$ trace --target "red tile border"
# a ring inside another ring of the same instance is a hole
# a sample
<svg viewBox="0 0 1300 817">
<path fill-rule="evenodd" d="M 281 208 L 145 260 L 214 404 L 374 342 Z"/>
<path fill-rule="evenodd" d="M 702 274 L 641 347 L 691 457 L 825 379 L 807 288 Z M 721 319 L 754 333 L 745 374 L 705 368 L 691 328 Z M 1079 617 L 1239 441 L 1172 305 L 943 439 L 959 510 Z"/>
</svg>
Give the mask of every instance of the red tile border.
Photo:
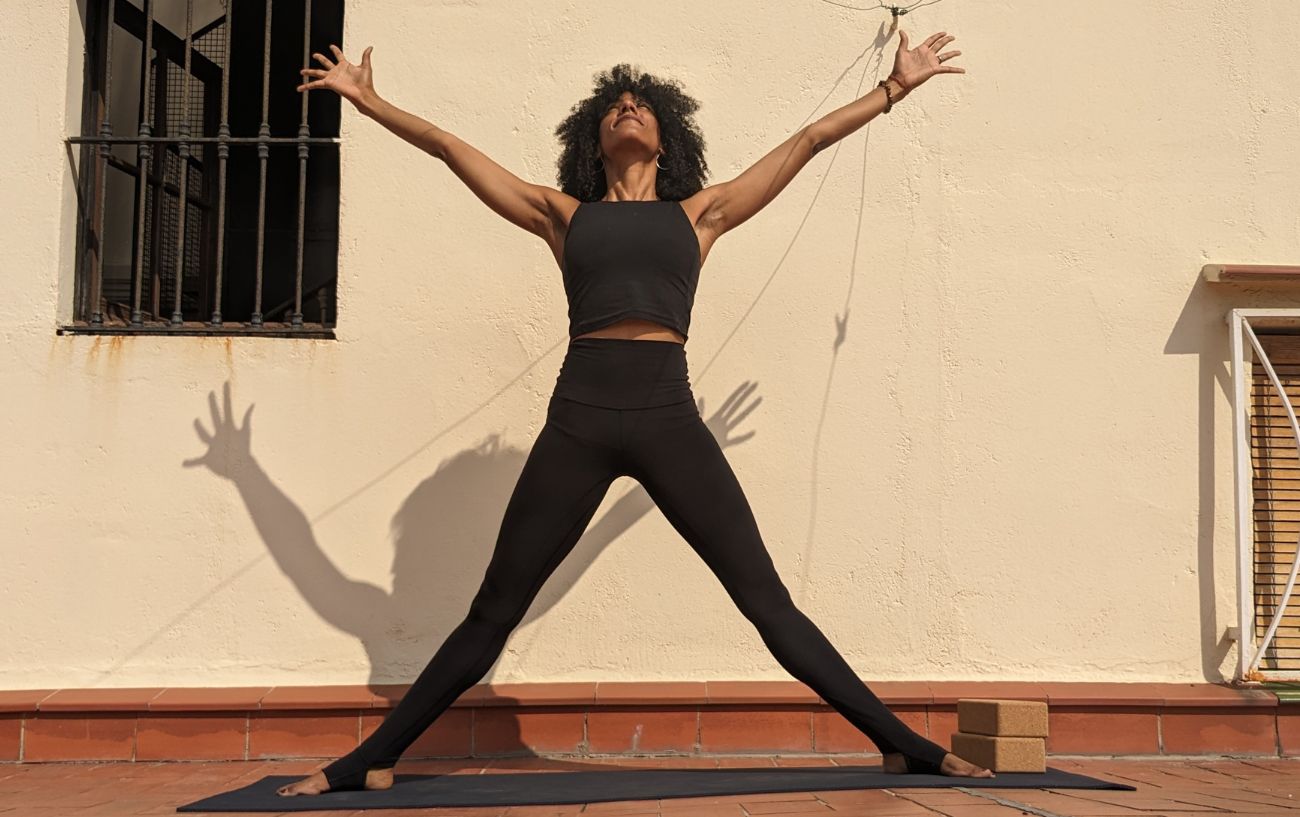
<svg viewBox="0 0 1300 817">
<path fill-rule="evenodd" d="M 359 714 L 344 715 L 338 712 L 301 710 L 285 712 L 258 712 L 249 716 L 248 735 L 248 759 L 332 756 L 341 755 L 356 747 L 359 741 Z"/>
<path fill-rule="evenodd" d="M 62 713 L 45 713 L 23 719 L 23 761 L 100 760 L 134 760 L 136 718 L 127 712 L 106 712 L 87 717 Z"/>
<path fill-rule="evenodd" d="M 1046 684 L 1031 682 L 974 681 L 930 681 L 929 685 L 933 705 L 956 705 L 958 698 L 1002 698 L 1020 700 L 1032 700 L 1046 702 L 1050 699 Z"/>
<path fill-rule="evenodd" d="M 135 760 L 246 760 L 246 739 L 248 728 L 248 715 L 215 714 L 199 713 L 144 715 L 137 719 Z"/>
<path fill-rule="evenodd" d="M 867 685 L 881 700 L 891 706 L 897 705 L 910 706 L 920 705 L 925 706 L 933 703 L 933 695 L 930 683 L 914 681 L 867 681 Z"/>
<path fill-rule="evenodd" d="M 404 757 L 417 758 L 468 757 L 473 754 L 473 724 L 476 710 L 448 708 L 405 751 Z M 361 740 L 367 738 L 382 721 L 385 713 L 374 713 L 361 715 Z"/>
<path fill-rule="evenodd" d="M 197 712 L 216 711 L 241 712 L 260 709 L 263 698 L 271 691 L 272 687 L 258 686 L 259 687 L 199 688 L 174 687 L 166 689 L 148 702 L 148 710 L 152 712 Z"/>
<path fill-rule="evenodd" d="M 1097 682 L 1065 682 L 1046 685 L 1049 707 L 1066 706 L 1104 706 L 1108 707 L 1125 706 L 1143 707 L 1162 706 L 1166 697 L 1161 685 L 1152 683 Z"/>
<path fill-rule="evenodd" d="M 1243 709 L 1237 705 L 1163 712 L 1161 716 L 1162 749 L 1166 754 L 1196 754 L 1253 753 L 1277 755 L 1277 716 L 1273 713 Z"/>
<path fill-rule="evenodd" d="M 150 700 L 162 693 L 165 688 L 159 687 L 147 688 L 109 688 L 61 689 L 41 700 L 38 705 L 38 712 L 99 712 L 122 711 L 147 711 Z"/>
<path fill-rule="evenodd" d="M 542 752 L 576 753 L 583 750 L 586 712 L 578 708 L 560 707 L 508 709 L 493 707 L 475 710 L 473 720 L 473 745 L 475 756 L 523 754 Z"/>
<path fill-rule="evenodd" d="M 766 705 L 813 704 L 824 703 L 820 697 L 802 682 L 793 681 L 705 681 L 707 698 L 710 705 L 719 704 L 755 704 Z"/>
<path fill-rule="evenodd" d="M 1165 706 L 1215 707 L 1236 706 L 1254 706 L 1277 707 L 1277 696 L 1268 690 L 1230 687 L 1216 684 L 1186 684 L 1150 684 L 1163 694 Z"/>
<path fill-rule="evenodd" d="M 331 686 L 277 686 L 272 688 L 262 696 L 260 706 L 261 710 L 346 709 L 367 709 L 372 708 L 375 696 L 370 688 L 364 685 L 335 685 Z"/>
<path fill-rule="evenodd" d="M 1048 754 L 1160 755 L 1160 708 L 1156 706 L 1139 707 L 1121 706 L 1095 707 L 1081 706 L 1049 705 L 1049 725 L 1046 747 Z"/>
<path fill-rule="evenodd" d="M 791 752 L 810 753 L 813 749 L 811 711 L 790 707 L 757 711 L 739 706 L 724 706 L 700 711 L 699 745 L 701 753 L 726 754 L 738 752 Z"/>
<path fill-rule="evenodd" d="M 1285 757 L 1300 756 L 1300 706 L 1291 705 L 1280 707 L 1277 712 L 1277 725 L 1280 748 L 1280 756 Z"/>
<path fill-rule="evenodd" d="M 696 705 L 708 703 L 706 683 L 702 682 L 599 682 L 596 687 L 594 702 L 596 706 L 647 705 Z"/>
<path fill-rule="evenodd" d="M 420 757 L 506 756 L 534 751 L 583 754 L 664 753 L 696 756 L 732 752 L 804 752 L 828 755 L 877 751 L 873 745 L 806 685 L 796 681 L 726 681 L 690 682 L 588 682 L 479 684 L 466 691 L 412 748 Z M 152 687 L 0 691 L 0 760 L 254 759 L 264 757 L 321 757 L 343 753 L 377 726 L 410 687 L 404 684 L 318 686 Z M 905 723 L 945 746 L 956 727 L 956 702 L 964 697 L 1045 700 L 1049 703 L 1048 753 L 1122 755 L 1243 753 L 1279 757 L 1300 756 L 1300 706 L 1279 704 L 1271 691 L 1220 684 L 957 681 L 913 682 L 874 681 L 867 684 Z"/>
<path fill-rule="evenodd" d="M 37 690 L 6 690 L 0 691 L 0 712 L 36 712 L 41 701 L 58 691 L 54 689 L 41 689 Z"/>
<path fill-rule="evenodd" d="M 0 719 L 0 761 L 9 762 L 20 760 L 21 737 L 23 724 L 23 718 L 16 714 L 1 714 Z"/>
<path fill-rule="evenodd" d="M 0 712 L 211 711 L 370 709 L 390 708 L 409 690 L 410 684 L 376 684 L 368 685 L 131 688 L 49 689 L 0 691 Z M 870 680 L 867 684 L 886 705 L 929 705 L 955 709 L 957 699 L 986 697 L 1046 701 L 1052 706 L 1277 707 L 1276 695 L 1267 690 L 1206 683 L 1202 684 L 958 681 L 907 682 Z M 580 682 L 477 684 L 462 694 L 452 706 L 609 706 L 705 704 L 779 706 L 798 704 L 829 705 L 799 681 L 723 681 L 691 682 Z"/>
<path fill-rule="evenodd" d="M 588 751 L 599 754 L 654 753 L 671 752 L 693 754 L 696 750 L 700 716 L 697 708 L 693 706 L 682 708 L 657 708 L 652 711 L 631 707 L 626 708 L 608 707 L 588 712 L 586 720 Z"/>
<path fill-rule="evenodd" d="M 372 708 L 392 708 L 409 690 L 412 684 L 373 684 L 369 686 L 372 694 Z M 453 702 L 453 706 L 457 705 Z"/>
<path fill-rule="evenodd" d="M 454 704 L 461 706 L 496 706 L 519 707 L 546 706 L 573 706 L 588 707 L 595 703 L 597 682 L 560 682 L 556 683 L 510 683 L 478 684 L 465 691 Z"/>
</svg>

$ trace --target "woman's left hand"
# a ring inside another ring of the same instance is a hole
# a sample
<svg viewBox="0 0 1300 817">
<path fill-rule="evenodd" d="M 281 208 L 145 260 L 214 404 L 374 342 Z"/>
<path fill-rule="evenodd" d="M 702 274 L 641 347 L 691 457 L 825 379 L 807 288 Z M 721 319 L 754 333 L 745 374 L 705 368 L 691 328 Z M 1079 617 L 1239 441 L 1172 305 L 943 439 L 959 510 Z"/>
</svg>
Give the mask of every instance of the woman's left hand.
<svg viewBox="0 0 1300 817">
<path fill-rule="evenodd" d="M 948 60 L 961 54 L 959 50 L 940 54 L 938 50 L 956 38 L 943 32 L 932 35 L 914 49 L 908 50 L 908 38 L 904 30 L 899 29 L 900 43 L 890 76 L 904 86 L 905 93 L 910 91 L 937 73 L 966 73 L 963 68 L 943 64 Z"/>
</svg>

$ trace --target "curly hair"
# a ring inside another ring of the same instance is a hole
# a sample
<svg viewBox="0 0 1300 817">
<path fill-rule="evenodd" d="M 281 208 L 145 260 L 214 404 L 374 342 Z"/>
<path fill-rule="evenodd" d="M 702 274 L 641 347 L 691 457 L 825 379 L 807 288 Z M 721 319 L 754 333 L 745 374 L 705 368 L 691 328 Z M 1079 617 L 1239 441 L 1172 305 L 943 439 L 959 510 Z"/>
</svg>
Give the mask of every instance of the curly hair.
<svg viewBox="0 0 1300 817">
<path fill-rule="evenodd" d="M 709 170 L 704 156 L 705 140 L 692 116 L 701 106 L 673 80 L 663 80 L 622 63 L 596 75 L 593 94 L 575 105 L 568 116 L 557 127 L 555 133 L 563 147 L 557 162 L 557 180 L 562 191 L 582 201 L 593 201 L 604 197 L 608 190 L 604 172 L 599 163 L 599 124 L 609 106 L 617 101 L 624 91 L 629 91 L 647 102 L 657 118 L 664 154 L 659 160 L 666 168 L 656 173 L 656 193 L 661 200 L 683 200 L 702 189 Z"/>
</svg>

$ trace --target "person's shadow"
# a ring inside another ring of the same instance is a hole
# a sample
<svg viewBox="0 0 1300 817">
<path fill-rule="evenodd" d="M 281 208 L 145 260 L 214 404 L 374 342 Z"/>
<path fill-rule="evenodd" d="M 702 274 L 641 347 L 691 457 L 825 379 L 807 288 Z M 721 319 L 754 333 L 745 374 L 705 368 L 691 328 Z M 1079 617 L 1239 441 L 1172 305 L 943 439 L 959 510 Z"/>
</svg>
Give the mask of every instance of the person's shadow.
<svg viewBox="0 0 1300 817">
<path fill-rule="evenodd" d="M 392 694 L 384 685 L 409 684 L 467 612 L 489 562 L 508 499 L 528 452 L 500 444 L 499 435 L 489 435 L 481 444 L 447 458 L 404 499 L 390 524 L 393 541 L 392 590 L 347 576 L 322 550 L 308 517 L 272 479 L 251 452 L 251 402 L 236 425 L 229 380 L 224 385 L 224 407 L 218 407 L 216 394 L 210 391 L 211 431 L 196 417 L 194 427 L 207 452 L 183 461 L 184 467 L 204 467 L 234 484 L 269 552 L 315 612 L 331 624 L 355 636 L 366 651 L 370 667 L 370 686 L 378 692 Z M 546 582 L 520 623 L 520 629 L 541 617 L 563 597 L 607 546 L 656 506 L 639 483 L 590 524 L 576 546 Z M 746 381 L 705 422 L 723 448 L 749 440 L 756 432 L 736 435 L 737 426 L 761 403 L 761 397 L 748 401 L 757 385 Z M 517 723 L 511 720 L 504 737 L 494 733 L 494 741 L 508 754 L 532 754 L 518 735 Z"/>
</svg>

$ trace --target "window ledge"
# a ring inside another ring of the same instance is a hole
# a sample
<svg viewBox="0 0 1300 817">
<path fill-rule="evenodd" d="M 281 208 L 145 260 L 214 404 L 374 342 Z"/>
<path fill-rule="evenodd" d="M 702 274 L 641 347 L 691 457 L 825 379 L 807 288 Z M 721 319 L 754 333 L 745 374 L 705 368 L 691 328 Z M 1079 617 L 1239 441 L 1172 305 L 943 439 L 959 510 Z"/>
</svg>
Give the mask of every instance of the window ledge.
<svg viewBox="0 0 1300 817">
<path fill-rule="evenodd" d="M 1250 284 L 1269 283 L 1273 284 L 1300 285 L 1300 266 L 1294 265 L 1205 264 L 1202 268 L 1202 277 L 1209 283 L 1231 283 Z"/>
<path fill-rule="evenodd" d="M 318 339 L 336 339 L 333 325 L 306 325 L 294 328 L 290 323 L 268 322 L 259 327 L 241 323 L 230 323 L 219 326 L 197 322 L 186 322 L 178 326 L 158 323 L 135 327 L 121 323 L 106 323 L 95 327 L 83 321 L 59 326 L 55 332 L 59 335 L 167 336 L 237 336 Z"/>
</svg>

